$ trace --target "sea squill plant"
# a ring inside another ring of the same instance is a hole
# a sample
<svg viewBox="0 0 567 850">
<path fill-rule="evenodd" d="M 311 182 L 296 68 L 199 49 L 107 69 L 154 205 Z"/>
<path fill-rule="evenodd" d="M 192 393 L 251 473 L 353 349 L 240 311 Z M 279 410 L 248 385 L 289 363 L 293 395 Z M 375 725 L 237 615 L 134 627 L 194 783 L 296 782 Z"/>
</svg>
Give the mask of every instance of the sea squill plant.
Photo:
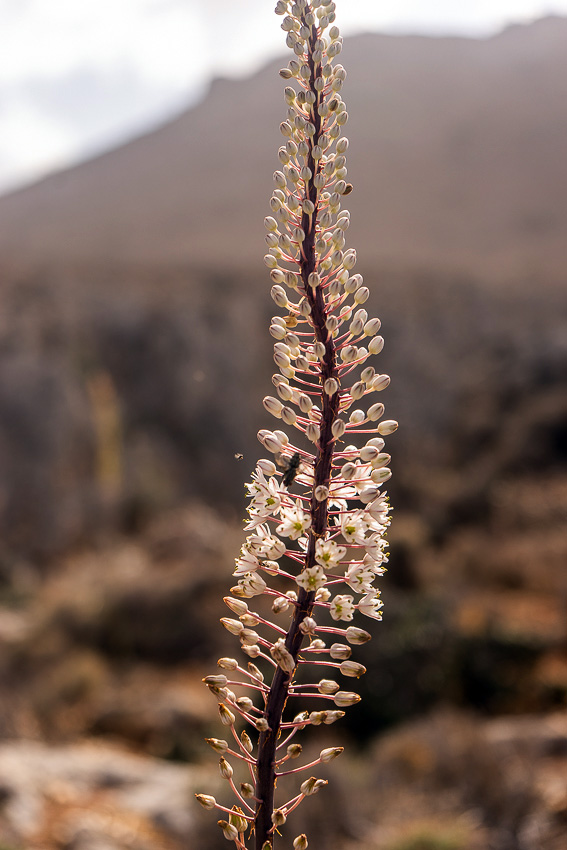
<svg viewBox="0 0 567 850">
<path fill-rule="evenodd" d="M 249 534 L 236 561 L 236 584 L 224 600 L 232 616 L 220 619 L 223 626 L 238 639 L 246 659 L 220 658 L 218 673 L 203 679 L 216 698 L 226 738 L 208 738 L 208 743 L 220 756 L 220 772 L 237 799 L 231 809 L 205 793 L 196 795 L 202 806 L 225 814 L 218 822 L 224 836 L 242 850 L 253 840 L 256 850 L 268 850 L 293 809 L 327 783 L 310 772 L 340 755 L 343 747 L 325 747 L 316 760 L 290 769 L 290 762 L 303 757 L 297 734 L 306 727 L 333 723 L 361 698 L 347 684 L 365 673 L 364 666 L 351 658 L 352 647 L 367 642 L 371 634 L 351 622 L 357 613 L 380 621 L 382 602 L 373 581 L 385 571 L 389 504 L 382 486 L 391 475 L 383 438 L 397 429 L 397 422 L 383 419 L 384 405 L 374 395 L 387 387 L 391 379 L 366 363 L 383 349 L 379 318 L 370 318 L 363 306 L 370 294 L 360 274 L 353 273 L 357 253 L 344 245 L 350 216 L 340 205 L 353 188 L 347 180 L 346 155 L 348 140 L 341 135 L 349 117 L 340 93 L 347 73 L 335 60 L 342 48 L 333 0 L 278 0 L 276 10 L 294 56 L 280 76 L 294 84 L 285 88 L 287 118 L 280 127 L 286 143 L 278 150 L 282 170 L 275 171 L 271 213 L 265 220 L 272 298 L 282 312 L 270 321 L 277 372 L 272 378 L 277 396 L 263 398 L 264 409 L 297 433 L 297 445 L 283 429 L 259 431 L 258 439 L 273 459 L 259 459 L 248 488 L 250 499 L 246 529 Z M 274 799 L 279 776 L 298 775 L 297 793 L 286 801 Z M 295 850 L 308 848 L 307 836 L 301 834 L 292 842 Z M 312 710 L 293 711 L 298 698 Z M 239 765 L 245 777 L 235 777 Z"/>
</svg>

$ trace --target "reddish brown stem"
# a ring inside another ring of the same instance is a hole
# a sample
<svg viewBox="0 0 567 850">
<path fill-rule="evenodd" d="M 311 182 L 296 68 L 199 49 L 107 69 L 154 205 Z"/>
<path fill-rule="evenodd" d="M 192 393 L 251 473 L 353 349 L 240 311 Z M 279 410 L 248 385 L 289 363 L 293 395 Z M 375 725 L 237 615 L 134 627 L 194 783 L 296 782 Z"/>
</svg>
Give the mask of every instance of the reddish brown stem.
<svg viewBox="0 0 567 850">
<path fill-rule="evenodd" d="M 321 74 L 311 58 L 318 30 L 313 25 L 309 41 L 310 89 L 317 98 L 312 111 L 315 128 L 307 164 L 313 174 L 306 187 L 306 197 L 315 204 L 314 215 L 303 214 L 302 227 L 305 233 L 300 270 L 305 295 L 311 307 L 311 322 L 316 340 L 325 344 L 325 354 L 320 366 L 320 388 L 331 377 L 338 379 L 335 344 L 326 327 L 327 312 L 321 288 L 314 289 L 308 284 L 309 275 L 316 270 L 316 255 L 315 248 L 317 213 L 317 192 L 314 182 L 318 167 L 310 151 L 318 143 L 321 132 L 321 121 L 319 107 L 322 97 L 315 87 L 315 79 Z M 274 808 L 275 774 L 275 754 L 284 710 L 292 677 L 278 667 L 274 675 L 267 700 L 265 716 L 270 729 L 260 734 L 256 767 L 256 796 L 258 800 L 255 819 L 255 850 L 262 850 L 267 842 L 272 846 L 273 840 L 271 816 Z M 321 434 L 314 464 L 314 481 L 311 503 L 312 522 L 304 568 L 314 567 L 316 540 L 325 536 L 328 526 L 328 500 L 318 501 L 314 496 L 317 486 L 328 485 L 331 474 L 334 444 L 331 427 L 338 413 L 339 393 L 329 396 L 322 391 L 322 413 L 320 425 Z M 315 593 L 300 589 L 294 615 L 285 640 L 286 647 L 296 662 L 304 637 L 300 626 L 305 617 L 312 615 Z"/>
</svg>

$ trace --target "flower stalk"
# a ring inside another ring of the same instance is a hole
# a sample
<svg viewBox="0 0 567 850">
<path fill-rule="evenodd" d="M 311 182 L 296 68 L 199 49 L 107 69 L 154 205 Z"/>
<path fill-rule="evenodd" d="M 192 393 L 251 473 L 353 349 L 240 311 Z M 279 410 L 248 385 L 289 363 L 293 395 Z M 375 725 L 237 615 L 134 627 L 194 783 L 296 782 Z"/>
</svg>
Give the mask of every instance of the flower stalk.
<svg viewBox="0 0 567 850">
<path fill-rule="evenodd" d="M 380 621 L 382 602 L 373 581 L 385 571 L 389 504 L 382 485 L 391 477 L 383 437 L 396 431 L 397 422 L 383 419 L 384 405 L 372 396 L 388 386 L 390 379 L 365 363 L 384 348 L 378 319 L 369 317 L 363 306 L 369 294 L 360 274 L 353 274 L 357 252 L 344 246 L 351 215 L 340 206 L 353 187 L 347 181 L 346 156 L 348 141 L 341 132 L 349 117 L 340 94 L 346 73 L 335 61 L 342 47 L 332 0 L 278 0 L 276 7 L 294 57 L 279 74 L 296 85 L 284 88 L 288 114 L 280 129 L 286 141 L 277 154 L 283 169 L 274 173 L 275 188 L 265 222 L 273 300 L 284 313 L 273 317 L 270 327 L 277 371 L 272 380 L 278 397 L 266 396 L 263 408 L 298 434 L 296 446 L 284 430 L 261 430 L 257 438 L 274 459 L 260 459 L 249 483 L 248 535 L 233 572 L 238 581 L 225 601 L 234 617 L 221 618 L 222 625 L 240 641 L 241 649 L 251 660 L 246 671 L 235 659 L 221 658 L 218 666 L 230 673 L 205 677 L 205 682 L 218 700 L 221 723 L 229 728 L 239 747 L 231 750 L 223 739 L 208 739 L 221 758 L 219 770 L 246 811 L 221 805 L 208 795 L 196 795 L 203 806 L 233 813 L 219 823 L 225 837 L 245 849 L 247 829 L 257 850 L 271 850 L 275 836 L 293 809 L 327 782 L 312 776 L 301 783 L 298 794 L 286 803 L 275 805 L 277 778 L 327 763 L 342 753 L 342 747 L 326 748 L 315 761 L 293 769 L 281 769 L 289 759 L 300 757 L 301 745 L 288 743 L 305 726 L 333 723 L 361 698 L 331 678 L 302 682 L 302 672 L 327 666 L 331 673 L 351 680 L 366 673 L 362 664 L 350 659 L 352 647 L 370 640 L 370 634 L 357 626 L 341 628 L 333 623 L 352 621 L 356 612 Z M 325 701 L 329 708 L 301 712 L 289 720 L 286 707 L 294 698 Z M 238 792 L 227 756 L 245 764 L 253 783 L 242 783 Z M 294 848 L 307 848 L 307 837 L 302 835 L 293 840 Z M 237 715 L 252 733 L 236 731 Z M 363 445 L 350 443 L 362 436 Z"/>
</svg>

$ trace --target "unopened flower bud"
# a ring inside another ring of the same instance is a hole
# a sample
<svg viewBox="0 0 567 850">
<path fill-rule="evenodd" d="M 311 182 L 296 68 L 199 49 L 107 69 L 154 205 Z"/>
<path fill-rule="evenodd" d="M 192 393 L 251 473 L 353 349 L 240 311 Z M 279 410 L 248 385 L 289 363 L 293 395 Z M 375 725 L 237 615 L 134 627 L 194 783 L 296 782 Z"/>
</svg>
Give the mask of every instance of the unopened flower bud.
<svg viewBox="0 0 567 850">
<path fill-rule="evenodd" d="M 352 480 L 355 476 L 357 467 L 351 462 L 347 462 L 342 466 L 341 471 L 341 477 L 346 481 Z"/>
<path fill-rule="evenodd" d="M 346 428 L 345 424 L 343 420 L 338 418 L 334 420 L 331 428 L 332 434 L 335 439 L 340 439 L 343 435 Z"/>
<path fill-rule="evenodd" d="M 359 702 L 361 699 L 360 695 L 353 692 L 342 691 L 338 691 L 334 696 L 334 701 L 337 706 L 342 707 L 353 705 Z"/>
<path fill-rule="evenodd" d="M 266 476 L 270 477 L 274 475 L 276 471 L 276 466 L 272 461 L 265 459 L 260 459 L 257 464 L 258 469 L 263 472 Z"/>
<path fill-rule="evenodd" d="M 352 651 L 350 647 L 345 644 L 335 643 L 330 646 L 330 657 L 335 660 L 341 660 L 350 658 Z"/>
<path fill-rule="evenodd" d="M 356 304 L 362 304 L 366 302 L 369 298 L 370 292 L 368 288 L 363 286 L 358 289 L 354 295 L 354 300 Z M 379 337 L 374 337 L 369 344 L 369 349 L 372 344 Z M 371 351 L 371 353 L 377 353 L 372 351 Z"/>
<path fill-rule="evenodd" d="M 232 778 L 233 774 L 233 769 L 229 762 L 223 757 L 219 762 L 219 767 L 221 776 L 227 780 Z"/>
<path fill-rule="evenodd" d="M 327 378 L 324 384 L 324 391 L 327 395 L 331 397 L 338 391 L 339 387 L 337 380 L 333 378 Z"/>
<path fill-rule="evenodd" d="M 318 485 L 315 489 L 314 494 L 317 501 L 321 502 L 326 500 L 329 496 L 329 488 L 324 485 Z"/>
<path fill-rule="evenodd" d="M 325 712 L 326 716 L 324 720 L 325 725 L 330 725 L 345 716 L 345 712 L 340 710 L 332 710 Z"/>
<path fill-rule="evenodd" d="M 390 376 L 383 374 L 374 377 L 371 384 L 371 389 L 374 391 L 381 391 L 389 386 L 390 382 Z"/>
<path fill-rule="evenodd" d="M 219 703 L 218 707 L 221 721 L 223 725 L 230 726 L 235 723 L 235 716 L 223 703 Z"/>
<path fill-rule="evenodd" d="M 320 758 L 323 763 L 328 763 L 333 760 L 340 755 L 341 755 L 344 750 L 344 747 L 330 747 L 332 748 L 327 748 L 321 751 Z"/>
<path fill-rule="evenodd" d="M 338 691 L 340 687 L 337 682 L 327 679 L 321 679 L 317 687 L 320 693 L 328 695 L 332 695 Z"/>
<path fill-rule="evenodd" d="M 196 793 L 195 797 L 200 804 L 206 809 L 211 809 L 215 808 L 216 804 L 216 800 L 213 796 L 202 794 Z"/>
<path fill-rule="evenodd" d="M 294 425 L 297 420 L 297 415 L 293 409 L 288 406 L 284 406 L 281 413 L 281 417 L 284 422 L 288 425 Z"/>
<path fill-rule="evenodd" d="M 320 788 L 328 784 L 327 780 L 316 779 L 315 777 L 310 777 L 301 784 L 300 789 L 301 793 L 307 796 L 317 793 Z"/>
<path fill-rule="evenodd" d="M 271 289 L 271 296 L 274 301 L 279 307 L 284 308 L 288 306 L 289 302 L 285 291 L 281 285 L 275 284 Z"/>
<path fill-rule="evenodd" d="M 230 822 L 237 830 L 239 834 L 240 834 L 246 831 L 248 824 L 247 820 L 244 816 L 244 812 L 241 808 L 237 806 L 233 806 L 232 811 L 229 817 Z"/>
<path fill-rule="evenodd" d="M 321 433 L 318 425 L 314 423 L 310 422 L 306 427 L 306 436 L 309 441 L 313 443 L 317 443 L 320 438 Z"/>
<path fill-rule="evenodd" d="M 306 635 L 311 635 L 315 633 L 317 628 L 317 624 L 314 618 L 310 617 L 305 617 L 299 626 L 302 633 Z"/>
<path fill-rule="evenodd" d="M 308 846 L 308 842 L 307 838 L 305 834 L 301 834 L 295 838 L 293 842 L 293 846 L 294 850 L 307 850 Z"/>
<path fill-rule="evenodd" d="M 252 741 L 249 736 L 245 730 L 243 730 L 240 735 L 240 739 L 244 748 L 248 753 L 252 753 L 253 749 L 253 745 Z"/>
<path fill-rule="evenodd" d="M 371 639 L 371 635 L 366 631 L 357 627 L 351 626 L 346 629 L 345 635 L 346 639 L 350 644 L 355 645 L 359 645 L 365 643 Z"/>
<path fill-rule="evenodd" d="M 380 419 L 384 412 L 384 405 L 381 403 L 374 403 L 368 410 L 367 415 L 370 420 L 373 421 Z"/>
<path fill-rule="evenodd" d="M 364 331 L 365 335 L 370 336 L 375 336 L 381 328 L 381 322 L 379 318 L 373 318 L 368 321 L 364 326 Z"/>
<path fill-rule="evenodd" d="M 366 387 L 365 382 L 359 381 L 352 385 L 350 390 L 350 394 L 353 400 L 358 400 L 363 397 L 366 391 Z"/>
<path fill-rule="evenodd" d="M 393 433 L 397 430 L 398 426 L 398 422 L 393 420 L 385 420 L 379 424 L 377 430 L 381 435 L 386 436 Z"/>
<path fill-rule="evenodd" d="M 235 599 L 227 596 L 223 598 L 223 600 L 229 609 L 239 616 L 245 615 L 248 611 L 248 605 L 243 600 L 239 599 Z"/>
<path fill-rule="evenodd" d="M 257 730 L 261 732 L 268 731 L 270 727 L 269 726 L 268 721 L 264 718 L 260 718 L 255 722 L 255 726 Z"/>
<path fill-rule="evenodd" d="M 240 635 L 244 628 L 242 623 L 238 620 L 233 619 L 229 618 L 221 618 L 220 621 L 223 626 L 232 634 L 236 635 Z"/>
<path fill-rule="evenodd" d="M 357 662 L 350 660 L 346 660 L 341 663 L 340 668 L 340 672 L 344 675 L 350 677 L 358 678 L 366 672 L 366 668 L 361 664 Z"/>
<path fill-rule="evenodd" d="M 309 715 L 309 720 L 311 724 L 317 726 L 323 723 L 325 718 L 326 712 L 322 711 L 312 711 Z"/>
<path fill-rule="evenodd" d="M 392 474 L 390 469 L 386 467 L 374 468 L 371 474 L 372 480 L 377 484 L 381 484 L 389 480 Z"/>
<path fill-rule="evenodd" d="M 289 599 L 284 596 L 279 597 L 275 598 L 272 604 L 272 608 L 273 612 L 277 614 L 282 613 L 288 609 L 291 603 Z"/>
<path fill-rule="evenodd" d="M 261 653 L 261 648 L 257 645 L 253 645 L 249 646 L 245 645 L 242 645 L 241 648 L 243 652 L 252 658 L 257 658 Z"/>
<path fill-rule="evenodd" d="M 206 738 L 205 741 L 217 752 L 222 754 L 228 749 L 228 745 L 227 741 L 221 739 L 213 738 Z"/>
<path fill-rule="evenodd" d="M 206 677 L 201 680 L 206 684 L 215 686 L 221 688 L 225 687 L 227 683 L 227 676 L 218 674 L 220 675 L 210 675 Z"/>
<path fill-rule="evenodd" d="M 280 668 L 289 674 L 292 674 L 295 668 L 295 662 L 292 655 L 289 652 L 285 646 L 283 638 L 279 638 L 271 648 L 270 653 L 275 662 L 277 663 Z"/>
<path fill-rule="evenodd" d="M 379 354 L 382 350 L 384 346 L 384 340 L 382 336 L 374 336 L 370 341 L 368 345 L 368 349 L 371 355 L 375 355 Z"/>
<path fill-rule="evenodd" d="M 240 784 L 240 789 L 241 793 L 244 798 L 250 798 L 254 796 L 254 788 L 252 784 L 244 782 Z"/>
<path fill-rule="evenodd" d="M 302 744 L 290 744 L 287 748 L 286 752 L 290 759 L 294 759 L 300 756 L 302 752 Z"/>
<path fill-rule="evenodd" d="M 236 659 L 224 657 L 217 660 L 217 665 L 224 669 L 233 670 L 237 669 L 238 663 Z"/>
<path fill-rule="evenodd" d="M 251 675 L 260 682 L 264 682 L 264 676 L 260 669 L 256 665 L 251 662 L 248 662 L 248 670 Z"/>
<path fill-rule="evenodd" d="M 271 818 L 273 824 L 277 827 L 284 825 L 286 821 L 286 816 L 282 810 L 278 808 L 278 810 L 273 811 Z"/>
<path fill-rule="evenodd" d="M 217 823 L 222 830 L 224 836 L 227 840 L 234 841 L 238 838 L 238 830 L 233 825 L 229 823 L 225 820 L 219 820 Z"/>
<path fill-rule="evenodd" d="M 247 628 L 243 628 L 239 635 L 242 644 L 250 646 L 255 644 L 259 641 L 259 636 L 254 630 Z"/>
</svg>

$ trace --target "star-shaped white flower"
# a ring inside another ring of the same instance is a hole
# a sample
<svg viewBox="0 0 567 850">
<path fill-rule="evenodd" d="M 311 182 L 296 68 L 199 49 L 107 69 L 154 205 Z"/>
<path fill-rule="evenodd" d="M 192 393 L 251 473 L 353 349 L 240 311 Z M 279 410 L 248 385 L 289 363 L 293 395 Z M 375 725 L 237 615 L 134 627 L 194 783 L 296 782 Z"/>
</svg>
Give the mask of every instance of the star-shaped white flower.
<svg viewBox="0 0 567 850">
<path fill-rule="evenodd" d="M 324 586 L 326 579 L 325 573 L 321 566 L 314 566 L 304 570 L 297 576 L 295 580 L 297 584 L 309 592 L 315 591 Z"/>
<path fill-rule="evenodd" d="M 280 514 L 282 521 L 276 530 L 278 535 L 295 540 L 305 533 L 311 526 L 311 517 L 310 513 L 304 512 L 299 503 L 297 503 L 292 507 L 286 508 L 282 508 Z"/>
<path fill-rule="evenodd" d="M 237 567 L 232 575 L 239 576 L 249 573 L 254 572 L 259 568 L 260 564 L 258 559 L 255 555 L 248 551 L 243 547 L 241 551 L 241 555 L 235 562 Z"/>
<path fill-rule="evenodd" d="M 359 563 L 353 563 L 347 570 L 345 574 L 345 581 L 351 589 L 358 593 L 367 593 L 371 591 L 372 587 L 372 582 L 375 576 L 373 571 L 364 567 Z"/>
<path fill-rule="evenodd" d="M 341 531 L 344 539 L 349 543 L 363 544 L 367 527 L 363 517 L 363 512 L 360 510 L 354 510 L 344 514 L 341 519 Z"/>
<path fill-rule="evenodd" d="M 242 592 L 242 595 L 248 598 L 261 594 L 266 590 L 267 584 L 259 574 L 254 572 L 247 573 L 239 579 L 238 584 Z"/>
<path fill-rule="evenodd" d="M 349 621 L 353 619 L 354 611 L 353 597 L 350 595 L 336 595 L 330 603 L 330 611 L 331 617 L 335 620 L 340 620 Z"/>
<path fill-rule="evenodd" d="M 317 562 L 326 568 L 333 568 L 337 566 L 341 560 L 346 554 L 346 548 L 342 546 L 338 546 L 334 540 L 326 540 L 318 539 L 316 543 L 315 558 Z"/>
<path fill-rule="evenodd" d="M 383 603 L 379 598 L 376 592 L 365 595 L 361 600 L 360 600 L 356 607 L 364 615 L 377 620 L 382 620 L 382 614 L 380 609 L 383 607 Z"/>
</svg>

